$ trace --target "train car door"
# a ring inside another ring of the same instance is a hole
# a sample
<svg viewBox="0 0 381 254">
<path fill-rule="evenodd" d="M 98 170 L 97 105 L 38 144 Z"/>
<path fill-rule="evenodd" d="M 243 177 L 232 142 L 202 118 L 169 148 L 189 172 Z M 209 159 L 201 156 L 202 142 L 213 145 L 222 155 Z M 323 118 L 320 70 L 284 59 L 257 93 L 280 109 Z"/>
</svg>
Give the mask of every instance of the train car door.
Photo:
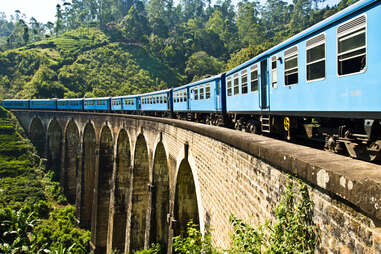
<svg viewBox="0 0 381 254">
<path fill-rule="evenodd" d="M 261 96 L 260 105 L 261 109 L 267 109 L 269 108 L 268 97 L 268 86 L 267 82 L 268 78 L 268 68 L 267 59 L 263 59 L 260 64 L 261 72 L 261 79 L 260 77 L 261 84 L 260 82 L 261 89 L 260 87 Z"/>
<path fill-rule="evenodd" d="M 217 111 L 220 111 L 222 109 L 221 106 L 221 96 L 220 92 L 221 84 L 221 79 L 219 79 L 215 81 L 215 107 Z"/>
</svg>

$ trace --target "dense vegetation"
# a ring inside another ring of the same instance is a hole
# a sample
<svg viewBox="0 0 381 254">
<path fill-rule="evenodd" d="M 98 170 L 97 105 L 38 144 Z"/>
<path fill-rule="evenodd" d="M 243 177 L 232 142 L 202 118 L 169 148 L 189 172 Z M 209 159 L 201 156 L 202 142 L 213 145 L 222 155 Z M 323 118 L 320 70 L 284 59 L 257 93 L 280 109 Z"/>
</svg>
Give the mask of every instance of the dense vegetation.
<svg viewBox="0 0 381 254">
<path fill-rule="evenodd" d="M 0 107 L 0 231 L 0 253 L 46 253 L 62 253 L 70 248 L 72 253 L 87 253 L 90 233 L 77 227 L 74 207 L 66 204 L 66 200 L 61 191 L 59 183 L 52 181 L 53 173 L 40 165 L 40 159 L 36 154 L 36 150 L 24 134 L 16 119 L 8 112 Z"/>
<path fill-rule="evenodd" d="M 190 221 L 188 225 L 186 234 L 174 237 L 174 252 L 184 254 L 195 253 L 216 254 L 220 253 L 241 254 L 258 254 L 265 253 L 269 254 L 282 253 L 314 253 L 317 242 L 316 227 L 312 221 L 313 209 L 314 205 L 309 196 L 307 186 L 301 182 L 290 177 L 282 195 L 279 205 L 274 209 L 275 219 L 271 222 L 267 221 L 265 224 L 254 227 L 232 215 L 230 221 L 233 228 L 232 243 L 230 249 L 222 251 L 212 246 L 209 234 L 202 238 L 201 232 L 197 230 L 197 226 Z M 157 253 L 158 248 L 155 246 L 148 253 Z"/>
<path fill-rule="evenodd" d="M 62 1 L 62 5 L 57 5 L 55 22 L 43 24 L 32 17 L 28 23 L 25 17 L 18 11 L 8 20 L 5 16 L 0 14 L 0 52 L 0 78 L 0 99 L 7 97 L 28 98 L 75 97 L 132 94 L 176 86 L 214 74 L 233 67 L 326 17 L 358 0 L 341 0 L 337 7 L 325 7 L 325 0 L 295 0 L 291 1 L 267 0 L 263 6 L 257 1 L 241 0 L 235 7 L 230 0 L 219 0 L 212 5 L 211 1 L 197 0 L 180 0 L 176 6 L 173 0 L 152 0 L 148 1 L 134 0 L 73 0 L 69 2 Z"/>
</svg>

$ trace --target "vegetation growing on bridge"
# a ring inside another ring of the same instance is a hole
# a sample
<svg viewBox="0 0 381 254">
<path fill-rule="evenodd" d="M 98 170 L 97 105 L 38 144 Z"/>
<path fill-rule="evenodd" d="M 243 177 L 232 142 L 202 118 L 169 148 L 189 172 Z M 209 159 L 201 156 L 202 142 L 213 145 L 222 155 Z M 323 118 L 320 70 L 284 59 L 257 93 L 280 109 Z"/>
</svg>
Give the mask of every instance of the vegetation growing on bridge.
<svg viewBox="0 0 381 254">
<path fill-rule="evenodd" d="M 61 206 L 67 203 L 58 183 L 51 181 L 53 173 L 46 170 L 40 163 L 40 159 L 36 154 L 36 150 L 24 134 L 15 117 L 0 106 L 0 253 L 36 253 L 43 250 L 52 251 L 71 248 L 72 253 L 88 253 L 89 232 L 77 228 L 73 206 Z"/>
<path fill-rule="evenodd" d="M 274 210 L 275 217 L 273 222 L 267 221 L 265 224 L 254 227 L 233 215 L 229 218 L 233 229 L 231 249 L 222 251 L 212 246 L 211 242 L 210 235 L 206 235 L 203 239 L 201 232 L 197 229 L 197 225 L 190 221 L 187 226 L 187 231 L 185 235 L 178 236 L 174 237 L 174 252 L 182 254 L 194 253 L 217 254 L 215 253 L 248 254 L 258 254 L 265 253 L 269 254 L 280 253 L 314 253 L 317 242 L 316 227 L 312 221 L 313 209 L 314 205 L 309 196 L 307 186 L 300 181 L 289 178 L 279 204 Z M 158 253 L 159 248 L 155 244 L 153 249 L 142 253 Z"/>
</svg>

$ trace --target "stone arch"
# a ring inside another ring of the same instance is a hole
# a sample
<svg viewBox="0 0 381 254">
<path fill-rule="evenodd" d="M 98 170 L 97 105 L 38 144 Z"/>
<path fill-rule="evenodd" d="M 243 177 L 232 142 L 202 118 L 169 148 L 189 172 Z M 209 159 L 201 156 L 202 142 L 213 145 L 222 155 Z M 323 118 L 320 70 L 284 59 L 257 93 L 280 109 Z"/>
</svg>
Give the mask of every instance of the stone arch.
<svg viewBox="0 0 381 254">
<path fill-rule="evenodd" d="M 141 133 L 137 139 L 134 156 L 133 180 L 132 201 L 132 205 L 130 243 L 130 247 L 132 251 L 139 250 L 144 248 L 145 233 L 146 225 L 146 220 L 148 205 L 149 193 L 148 189 L 149 179 L 149 162 L 147 144 L 144 137 Z"/>
<path fill-rule="evenodd" d="M 93 202 L 93 197 L 95 177 L 96 151 L 96 146 L 97 142 L 95 129 L 91 123 L 87 123 L 84 129 L 83 134 L 83 162 L 82 166 L 83 172 L 81 182 L 81 197 L 80 216 L 80 220 L 81 226 L 87 229 L 91 229 L 91 221 Z"/>
<path fill-rule="evenodd" d="M 168 240 L 168 231 L 169 227 L 167 221 L 167 215 L 169 212 L 169 172 L 166 153 L 163 143 L 160 141 L 156 147 L 154 156 L 153 165 L 153 176 L 152 181 L 153 185 L 152 192 L 152 203 L 151 222 L 150 243 L 159 243 L 163 251 L 167 252 Z"/>
<path fill-rule="evenodd" d="M 131 157 L 129 137 L 126 131 L 122 129 L 118 136 L 116 150 L 117 148 L 116 159 L 116 170 L 115 189 L 114 212 L 113 221 L 112 244 L 112 250 L 116 250 L 122 253 L 125 249 L 126 232 L 127 218 L 127 213 L 129 201 L 130 186 L 131 178 Z"/>
<path fill-rule="evenodd" d="M 107 125 L 102 128 L 100 139 L 99 158 L 98 192 L 97 212 L 96 225 L 96 247 L 98 253 L 106 253 L 107 239 L 109 217 L 110 195 L 112 184 L 113 162 L 114 153 L 113 150 L 113 138 L 111 130 Z"/>
<path fill-rule="evenodd" d="M 64 190 L 69 202 L 72 204 L 74 204 L 76 200 L 76 191 L 78 172 L 80 160 L 79 161 L 80 151 L 80 140 L 79 131 L 77 125 L 74 120 L 70 120 L 67 125 L 65 129 L 65 153 L 63 178 Z"/>
<path fill-rule="evenodd" d="M 191 167 L 187 159 L 183 159 L 180 164 L 176 180 L 175 196 L 174 213 L 175 218 L 174 235 L 176 236 L 185 233 L 186 227 L 188 222 L 192 219 L 193 223 L 197 224 L 200 230 L 200 220 L 198 204 L 196 189 L 196 187 Z"/>
<path fill-rule="evenodd" d="M 44 127 L 41 120 L 37 117 L 34 117 L 32 121 L 29 128 L 29 136 L 31 141 L 36 148 L 37 151 L 40 156 L 45 156 L 45 147 L 46 135 Z"/>
<path fill-rule="evenodd" d="M 59 180 L 60 176 L 61 162 L 62 140 L 62 129 L 57 120 L 53 119 L 54 120 L 51 120 L 48 127 L 47 136 L 47 142 L 48 146 L 47 157 L 48 159 L 47 164 L 47 168 L 54 171 L 54 178 L 55 180 Z"/>
</svg>

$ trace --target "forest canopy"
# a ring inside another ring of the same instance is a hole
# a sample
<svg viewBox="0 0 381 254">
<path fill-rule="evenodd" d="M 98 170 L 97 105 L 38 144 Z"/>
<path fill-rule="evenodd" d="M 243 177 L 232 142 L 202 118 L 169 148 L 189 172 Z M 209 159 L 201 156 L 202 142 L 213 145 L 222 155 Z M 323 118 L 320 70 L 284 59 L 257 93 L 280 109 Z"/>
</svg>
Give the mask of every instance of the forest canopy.
<svg viewBox="0 0 381 254">
<path fill-rule="evenodd" d="M 209 75 L 213 75 L 232 68 L 357 1 L 355 0 L 341 0 L 337 6 L 328 6 L 325 0 L 268 0 L 262 4 L 258 1 L 242 0 L 235 7 L 231 0 L 206 1 L 202 0 L 145 0 L 72 0 L 68 2 L 63 1 L 56 8 L 56 21 L 44 24 L 33 18 L 28 19 L 18 11 L 8 19 L 4 13 L 0 13 L 0 98 L 48 98 L 110 96 L 125 94 L 134 94 L 182 85 Z"/>
</svg>

